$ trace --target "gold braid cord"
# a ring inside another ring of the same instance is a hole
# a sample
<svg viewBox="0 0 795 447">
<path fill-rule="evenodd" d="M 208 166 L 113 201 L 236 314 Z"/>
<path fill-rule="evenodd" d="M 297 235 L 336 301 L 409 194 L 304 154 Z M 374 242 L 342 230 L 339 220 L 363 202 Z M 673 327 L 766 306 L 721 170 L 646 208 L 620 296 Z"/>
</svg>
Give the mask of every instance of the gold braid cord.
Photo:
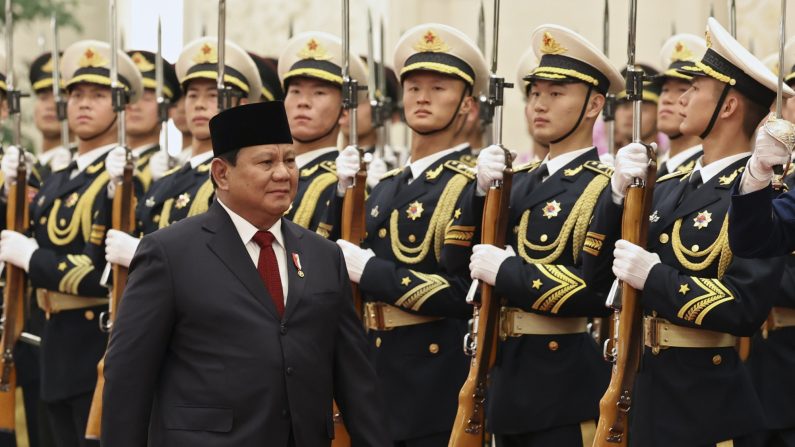
<svg viewBox="0 0 795 447">
<path fill-rule="evenodd" d="M 310 224 L 321 195 L 324 190 L 338 181 L 336 174 L 328 172 L 319 175 L 312 181 L 301 199 L 301 201 L 293 217 L 292 221 L 303 228 L 308 228 Z"/>
<path fill-rule="evenodd" d="M 198 190 L 191 206 L 189 209 L 188 216 L 189 217 L 201 214 L 208 211 L 211 199 L 214 193 L 214 189 L 211 180 L 207 179 Z"/>
<path fill-rule="evenodd" d="M 570 234 L 573 238 L 573 262 L 577 260 L 586 238 L 586 234 L 596 202 L 600 194 L 610 181 L 609 177 L 601 175 L 594 178 L 588 185 L 575 203 L 555 240 L 546 245 L 534 244 L 527 240 L 526 236 L 529 225 L 530 210 L 526 210 L 521 217 L 517 238 L 518 254 L 528 263 L 543 264 L 548 264 L 556 261 L 565 250 Z M 546 252 L 553 251 L 549 255 L 539 258 L 534 258 L 529 255 L 528 249 L 535 251 Z"/>
<path fill-rule="evenodd" d="M 433 243 L 436 260 L 439 261 L 447 227 L 452 220 L 455 207 L 461 193 L 470 180 L 464 174 L 456 174 L 447 184 L 438 200 L 425 234 L 417 246 L 411 247 L 403 244 L 400 240 L 398 225 L 400 210 L 394 209 L 390 217 L 390 224 L 391 244 L 393 253 L 398 261 L 405 264 L 417 264 L 423 261 L 428 254 Z"/>
<path fill-rule="evenodd" d="M 675 222 L 672 233 L 672 246 L 674 254 L 679 263 L 685 268 L 691 271 L 701 271 L 712 265 L 716 258 L 720 257 L 718 267 L 718 279 L 722 279 L 732 259 L 732 253 L 729 246 L 728 229 L 728 214 L 726 214 L 719 234 L 715 241 L 706 249 L 699 251 L 694 251 L 689 249 L 682 244 L 680 231 L 683 219 L 679 219 Z M 696 261 L 692 261 L 687 258 L 703 258 L 701 262 Z"/>
<path fill-rule="evenodd" d="M 51 242 L 57 246 L 64 246 L 70 244 L 81 231 L 83 239 L 88 242 L 91 238 L 92 230 L 92 211 L 94 202 L 98 194 L 104 191 L 109 180 L 108 172 L 104 172 L 97 177 L 80 197 L 75 205 L 75 209 L 68 225 L 61 227 L 58 222 L 58 212 L 62 203 L 61 199 L 56 199 L 50 212 L 48 218 L 47 226 L 48 236 Z"/>
</svg>

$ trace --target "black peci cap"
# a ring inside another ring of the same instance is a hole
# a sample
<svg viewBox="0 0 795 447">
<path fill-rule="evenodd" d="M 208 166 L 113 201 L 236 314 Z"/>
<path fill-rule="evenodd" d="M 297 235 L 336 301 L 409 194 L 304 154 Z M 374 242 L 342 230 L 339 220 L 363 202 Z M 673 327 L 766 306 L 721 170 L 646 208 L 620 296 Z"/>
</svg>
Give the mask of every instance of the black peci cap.
<svg viewBox="0 0 795 447">
<path fill-rule="evenodd" d="M 209 122 L 214 156 L 217 156 L 247 147 L 274 144 L 292 144 L 293 142 L 284 105 L 282 101 L 269 101 L 243 105 L 225 110 L 212 118 Z"/>
</svg>

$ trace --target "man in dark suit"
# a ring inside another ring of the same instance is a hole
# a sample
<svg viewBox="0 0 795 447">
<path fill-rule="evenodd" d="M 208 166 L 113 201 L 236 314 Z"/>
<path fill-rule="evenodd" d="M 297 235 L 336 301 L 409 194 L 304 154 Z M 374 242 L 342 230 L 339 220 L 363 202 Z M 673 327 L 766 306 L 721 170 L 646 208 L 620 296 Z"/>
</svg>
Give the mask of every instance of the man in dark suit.
<svg viewBox="0 0 795 447">
<path fill-rule="evenodd" d="M 297 172 L 286 115 L 281 101 L 240 106 L 221 113 L 210 121 L 214 154 L 211 171 L 218 198 L 204 215 L 189 218 L 144 237 L 131 264 L 129 280 L 110 341 L 106 361 L 102 444 L 112 446 L 328 446 L 333 436 L 332 397 L 340 404 L 354 446 L 386 446 L 385 424 L 373 368 L 368 364 L 363 329 L 353 310 L 348 274 L 339 247 L 281 217 L 296 194 Z"/>
</svg>

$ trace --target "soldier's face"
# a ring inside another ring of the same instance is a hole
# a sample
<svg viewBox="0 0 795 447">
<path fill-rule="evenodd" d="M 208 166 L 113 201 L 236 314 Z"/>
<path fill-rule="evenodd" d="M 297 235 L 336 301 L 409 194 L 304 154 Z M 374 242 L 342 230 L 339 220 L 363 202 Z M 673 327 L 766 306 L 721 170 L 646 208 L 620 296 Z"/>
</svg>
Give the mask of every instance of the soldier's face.
<svg viewBox="0 0 795 447">
<path fill-rule="evenodd" d="M 462 80 L 430 72 L 418 71 L 408 74 L 403 81 L 403 97 L 405 116 L 410 127 L 419 132 L 427 132 L 442 128 L 449 123 L 456 113 L 464 120 L 470 111 L 473 103 L 472 97 L 467 96 L 462 99 L 462 95 L 465 95 L 466 85 Z M 460 102 L 461 106 L 456 110 Z"/>
<path fill-rule="evenodd" d="M 681 114 L 682 107 L 678 100 L 690 87 L 690 82 L 673 78 L 670 78 L 663 83 L 657 114 L 657 126 L 659 130 L 669 136 L 673 136 L 681 134 L 679 128 L 683 118 Z"/>
<path fill-rule="evenodd" d="M 290 81 L 285 98 L 285 107 L 291 132 L 295 139 L 305 141 L 319 138 L 334 128 L 340 116 L 341 106 L 341 91 L 339 87 L 327 82 L 311 78 L 297 78 Z"/>
<path fill-rule="evenodd" d="M 45 138 L 55 139 L 60 137 L 61 130 L 57 115 L 54 97 L 52 90 L 47 89 L 36 92 L 36 98 L 34 108 L 34 121 L 37 129 L 42 133 Z"/>
<path fill-rule="evenodd" d="M 372 108 L 370 105 L 369 101 L 361 101 L 357 108 L 357 130 L 360 137 L 368 134 L 374 130 L 372 124 Z M 344 110 L 340 116 L 339 123 L 341 131 L 346 138 L 349 138 L 350 128 L 349 114 L 347 110 Z"/>
<path fill-rule="evenodd" d="M 159 124 L 157 99 L 153 90 L 146 89 L 141 97 L 137 102 L 126 107 L 126 131 L 128 135 L 135 136 L 142 136 L 150 134 L 159 130 Z"/>
<path fill-rule="evenodd" d="M 214 159 L 211 167 L 213 177 L 217 185 L 217 196 L 228 206 L 255 225 L 260 226 L 270 226 L 288 210 L 297 192 L 298 170 L 295 160 L 296 154 L 292 145 L 260 145 L 241 149 L 234 165 L 220 158 Z"/>
<path fill-rule="evenodd" d="M 188 127 L 185 109 L 185 96 L 181 96 L 177 102 L 172 109 L 171 113 L 171 117 L 175 126 L 180 132 L 184 134 L 186 133 L 190 134 L 190 131 Z"/>
<path fill-rule="evenodd" d="M 69 126 L 80 139 L 93 138 L 103 133 L 115 132 L 116 126 L 114 122 L 116 115 L 112 107 L 112 100 L 110 88 L 93 84 L 82 83 L 76 85 L 71 88 L 67 105 L 67 111 Z"/>
<path fill-rule="evenodd" d="M 681 107 L 680 113 L 683 119 L 679 129 L 682 134 L 688 136 L 698 136 L 707 128 L 720 96 L 723 84 L 716 80 L 706 77 L 695 77 L 689 89 L 680 97 L 679 101 Z"/>
<path fill-rule="evenodd" d="M 564 83 L 544 81 L 533 81 L 528 96 L 528 103 L 526 107 L 528 120 L 532 120 L 529 124 L 532 128 L 531 136 L 540 141 L 554 141 L 562 137 L 574 127 L 583 107 L 588 88 L 583 83 Z"/>
<path fill-rule="evenodd" d="M 622 101 L 617 105 L 615 118 L 616 126 L 616 130 L 619 140 L 624 140 L 629 141 L 632 139 L 633 117 L 633 107 L 632 102 Z M 653 137 L 656 132 L 657 111 L 658 109 L 657 105 L 652 102 L 647 101 L 643 101 L 641 107 L 641 138 L 645 141 Z"/>
<path fill-rule="evenodd" d="M 218 113 L 217 105 L 218 97 L 218 93 L 215 82 L 208 79 L 196 79 L 189 83 L 185 96 L 185 114 L 188 128 L 195 139 L 206 140 L 210 138 L 209 121 L 213 117 Z"/>
</svg>

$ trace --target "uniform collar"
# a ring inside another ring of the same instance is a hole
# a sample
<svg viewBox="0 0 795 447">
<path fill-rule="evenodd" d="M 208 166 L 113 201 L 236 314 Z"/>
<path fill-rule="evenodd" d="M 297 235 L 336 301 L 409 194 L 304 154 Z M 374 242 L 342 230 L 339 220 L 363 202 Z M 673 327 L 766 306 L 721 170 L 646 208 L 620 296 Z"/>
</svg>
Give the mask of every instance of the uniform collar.
<svg viewBox="0 0 795 447">
<path fill-rule="evenodd" d="M 454 152 L 462 150 L 468 147 L 468 143 L 463 143 L 451 148 L 443 150 L 414 161 L 408 159 L 405 166 L 410 168 L 412 175 L 412 179 L 418 178 L 423 172 L 437 161 L 446 156 Z"/>
<path fill-rule="evenodd" d="M 38 154 L 37 158 L 40 164 L 44 166 L 49 165 L 50 162 L 55 153 L 60 149 L 64 147 L 60 145 Z"/>
<path fill-rule="evenodd" d="M 230 217 L 244 245 L 252 241 L 253 238 L 259 230 L 253 225 L 241 216 L 236 213 L 229 208 L 219 199 L 217 199 L 218 203 L 223 207 Z M 280 219 L 267 230 L 272 234 L 279 245 L 284 248 L 284 239 L 282 229 L 282 220 Z"/>
<path fill-rule="evenodd" d="M 552 176 L 559 170 L 577 158 L 593 148 L 593 146 L 581 149 L 572 151 L 559 155 L 552 159 L 547 155 L 541 164 L 546 164 L 548 171 L 548 176 Z"/>
<path fill-rule="evenodd" d="M 296 156 L 296 166 L 300 169 L 309 164 L 310 162 L 324 154 L 337 150 L 336 146 L 332 146 L 313 150 Z"/>
<path fill-rule="evenodd" d="M 132 152 L 134 156 L 139 157 L 147 151 L 153 148 L 159 144 L 157 143 L 153 143 L 145 145 L 132 149 Z"/>
<path fill-rule="evenodd" d="M 666 159 L 664 162 L 666 165 L 668 172 L 675 172 L 677 168 L 683 164 L 684 162 L 697 153 L 702 150 L 702 145 L 700 144 L 687 149 L 686 149 L 674 156 Z"/>
<path fill-rule="evenodd" d="M 702 183 L 706 183 L 716 175 L 735 162 L 743 158 L 751 155 L 751 152 L 744 152 L 736 155 L 728 156 L 713 162 L 706 166 L 702 166 L 702 160 L 703 156 L 698 159 L 694 168 L 693 172 L 697 171 L 701 172 Z"/>
<path fill-rule="evenodd" d="M 75 160 L 79 173 L 86 169 L 85 168 L 89 166 L 112 149 L 117 146 L 117 143 L 113 143 L 108 145 L 102 146 L 92 150 L 84 154 L 76 155 Z"/>
<path fill-rule="evenodd" d="M 189 159 L 190 164 L 192 169 L 194 169 L 208 160 L 212 158 L 214 152 L 208 151 L 194 156 Z"/>
</svg>

